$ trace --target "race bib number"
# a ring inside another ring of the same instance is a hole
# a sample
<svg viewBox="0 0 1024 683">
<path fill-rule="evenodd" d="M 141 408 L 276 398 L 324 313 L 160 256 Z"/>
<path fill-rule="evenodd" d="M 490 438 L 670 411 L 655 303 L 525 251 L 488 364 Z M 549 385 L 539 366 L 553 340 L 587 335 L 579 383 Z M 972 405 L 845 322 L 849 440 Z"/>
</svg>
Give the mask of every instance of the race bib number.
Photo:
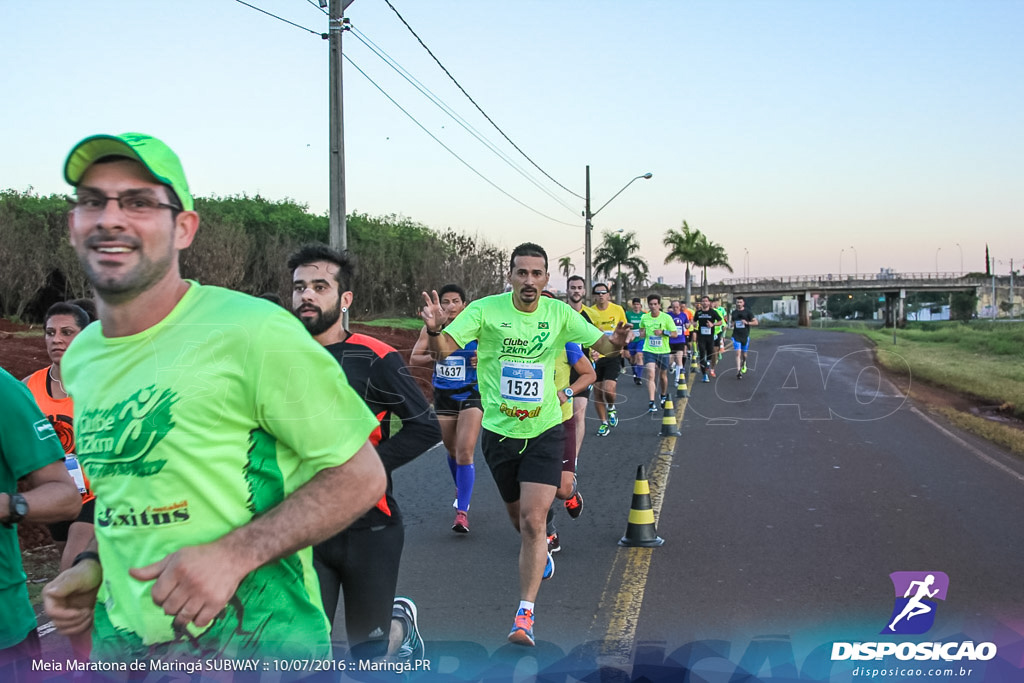
<svg viewBox="0 0 1024 683">
<path fill-rule="evenodd" d="M 684 331 L 682 325 L 676 325 L 676 330 L 677 336 L 683 336 Z"/>
<path fill-rule="evenodd" d="M 435 363 L 435 376 L 454 381 L 466 381 L 466 359 L 461 356 L 448 356 L 444 362 Z"/>
<path fill-rule="evenodd" d="M 649 348 L 660 348 L 662 345 L 663 337 L 659 336 L 651 336 L 648 340 Z"/>
<path fill-rule="evenodd" d="M 742 329 L 746 327 L 745 321 L 736 319 L 735 324 L 735 329 Z"/>
<path fill-rule="evenodd" d="M 699 332 L 703 335 L 711 335 L 713 331 L 711 327 L 701 327 Z"/>
<path fill-rule="evenodd" d="M 539 364 L 526 364 L 502 362 L 501 371 L 500 389 L 502 398 L 510 401 L 540 403 L 543 399 L 544 391 L 544 366 Z"/>
<path fill-rule="evenodd" d="M 74 454 L 67 454 L 65 457 L 65 464 L 69 474 L 76 485 L 80 494 L 85 494 L 87 490 L 85 483 L 84 476 L 77 458 Z"/>
</svg>

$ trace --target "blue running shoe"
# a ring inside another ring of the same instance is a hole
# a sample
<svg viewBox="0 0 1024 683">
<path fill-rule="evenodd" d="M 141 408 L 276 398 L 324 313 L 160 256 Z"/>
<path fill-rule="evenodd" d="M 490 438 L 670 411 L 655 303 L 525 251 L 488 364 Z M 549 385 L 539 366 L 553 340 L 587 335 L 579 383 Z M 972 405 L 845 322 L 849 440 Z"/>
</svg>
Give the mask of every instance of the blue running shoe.
<svg viewBox="0 0 1024 683">
<path fill-rule="evenodd" d="M 609 410 L 607 415 L 608 417 L 608 425 L 613 428 L 617 426 L 618 423 L 617 412 L 616 410 Z"/>
<path fill-rule="evenodd" d="M 521 608 L 516 615 L 513 628 L 508 636 L 508 640 L 513 643 L 528 646 L 534 646 L 535 643 L 533 631 L 534 619 L 532 610 Z"/>
<path fill-rule="evenodd" d="M 547 559 L 542 578 L 542 580 L 546 580 L 551 578 L 553 576 L 555 568 L 553 557 L 550 551 L 547 554 Z"/>
</svg>

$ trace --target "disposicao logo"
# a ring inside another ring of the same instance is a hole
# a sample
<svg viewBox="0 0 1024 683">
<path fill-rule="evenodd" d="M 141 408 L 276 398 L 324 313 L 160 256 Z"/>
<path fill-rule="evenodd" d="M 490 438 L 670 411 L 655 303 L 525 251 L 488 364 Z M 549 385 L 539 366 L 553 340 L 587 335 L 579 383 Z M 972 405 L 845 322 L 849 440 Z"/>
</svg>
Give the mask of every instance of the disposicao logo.
<svg viewBox="0 0 1024 683">
<path fill-rule="evenodd" d="M 918 635 L 926 633 L 934 625 L 937 608 L 937 600 L 945 600 L 949 585 L 949 578 L 945 573 L 936 571 L 890 573 L 895 595 L 893 610 L 886 627 L 880 634 Z M 853 660 L 857 661 L 880 660 L 886 657 L 895 657 L 899 660 L 938 661 L 989 661 L 997 655 L 997 646 L 990 642 L 975 643 L 971 641 L 955 642 L 833 642 L 831 661 Z"/>
<path fill-rule="evenodd" d="M 949 585 L 949 578 L 945 573 L 936 571 L 921 572 L 903 571 L 890 574 L 895 593 L 894 607 L 887 626 L 879 633 L 909 635 L 926 633 L 934 624 L 937 607 L 936 599 L 945 601 Z"/>
</svg>

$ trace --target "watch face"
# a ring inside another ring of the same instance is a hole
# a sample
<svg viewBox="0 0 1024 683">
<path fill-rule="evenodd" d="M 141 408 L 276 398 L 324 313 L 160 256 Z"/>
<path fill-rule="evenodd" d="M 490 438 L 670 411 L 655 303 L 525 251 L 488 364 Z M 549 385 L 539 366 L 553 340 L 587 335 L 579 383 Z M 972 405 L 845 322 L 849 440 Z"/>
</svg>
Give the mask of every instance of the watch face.
<svg viewBox="0 0 1024 683">
<path fill-rule="evenodd" d="M 19 517 L 24 517 L 28 512 L 28 504 L 22 495 L 15 495 L 11 497 L 11 507 L 14 514 Z"/>
</svg>

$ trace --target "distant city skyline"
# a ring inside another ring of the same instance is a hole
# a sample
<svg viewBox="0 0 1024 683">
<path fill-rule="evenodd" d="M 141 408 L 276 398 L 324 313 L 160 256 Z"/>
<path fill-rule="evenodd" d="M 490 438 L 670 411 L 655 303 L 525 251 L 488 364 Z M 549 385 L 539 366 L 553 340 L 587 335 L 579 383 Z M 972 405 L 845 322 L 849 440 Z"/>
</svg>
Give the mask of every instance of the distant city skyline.
<svg viewBox="0 0 1024 683">
<path fill-rule="evenodd" d="M 987 243 L 999 274 L 1024 263 L 1020 114 L 1024 107 L 1024 3 L 961 0 L 882 3 L 769 0 L 757 3 L 635 1 L 626 6 L 603 1 L 557 3 L 391 2 L 429 48 L 483 109 L 562 189 L 514 151 L 461 94 L 384 2 L 356 0 L 347 12 L 354 30 L 344 35 L 345 54 L 409 113 L 405 115 L 349 63 L 344 67 L 347 209 L 373 215 L 399 214 L 435 229 L 455 228 L 510 249 L 521 241 L 537 241 L 549 251 L 553 284 L 564 289 L 556 259 L 568 254 L 582 274 L 584 169 L 589 164 L 595 210 L 636 176 L 650 171 L 594 218 L 594 247 L 605 230 L 635 231 L 654 280 L 682 284 L 683 265 L 664 265 L 663 235 L 685 221 L 725 247 L 734 271 L 710 270 L 709 278 L 795 274 L 983 271 Z M 327 42 L 303 29 L 326 32 L 326 16 L 306 0 L 271 0 L 250 3 L 299 25 L 294 27 L 231 0 L 184 0 L 172 6 L 112 0 L 82 3 L 59 0 L 48 4 L 0 2 L 0 56 L 7 67 L 0 188 L 66 193 L 59 169 L 73 143 L 91 133 L 137 130 L 161 137 L 180 153 L 196 195 L 259 194 L 271 199 L 291 198 L 323 214 L 328 201 Z M 525 180 L 370 51 L 383 50 L 533 179 Z M 420 128 L 420 124 L 465 161 L 460 162 Z"/>
</svg>

